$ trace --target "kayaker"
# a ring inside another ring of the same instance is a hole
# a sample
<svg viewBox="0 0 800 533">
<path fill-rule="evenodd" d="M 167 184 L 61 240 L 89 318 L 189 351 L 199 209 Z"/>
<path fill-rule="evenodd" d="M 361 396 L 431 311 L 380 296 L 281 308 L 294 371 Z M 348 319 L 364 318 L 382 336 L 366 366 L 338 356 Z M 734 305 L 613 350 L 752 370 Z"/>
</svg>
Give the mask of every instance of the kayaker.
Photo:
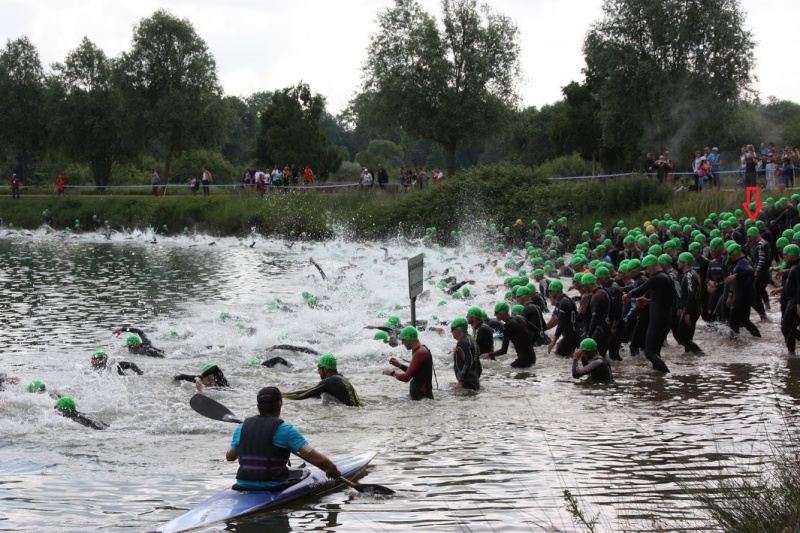
<svg viewBox="0 0 800 533">
<path fill-rule="evenodd" d="M 210 387 L 229 387 L 229 384 L 222 371 L 215 363 L 208 363 L 203 366 L 200 374 L 193 375 L 187 374 L 178 374 L 174 376 L 174 380 L 180 380 L 194 383 L 198 391 L 202 392 L 204 385 Z"/>
<path fill-rule="evenodd" d="M 91 363 L 94 370 L 105 370 L 108 365 L 108 361 L 107 354 L 103 351 L 96 351 L 91 358 Z M 116 370 L 119 375 L 126 375 L 125 370 L 130 370 L 141 376 L 144 373 L 135 363 L 124 361 L 115 362 Z"/>
<path fill-rule="evenodd" d="M 164 358 L 166 354 L 161 350 L 154 347 L 141 329 L 130 327 L 118 327 L 113 330 L 113 335 L 118 336 L 123 332 L 128 332 L 136 334 L 127 337 L 126 344 L 129 352 L 151 357 Z"/>
<path fill-rule="evenodd" d="M 69 397 L 60 397 L 54 406 L 54 409 L 58 410 L 62 416 L 69 418 L 87 427 L 98 430 L 103 430 L 110 426 L 107 424 L 88 415 L 81 413 L 76 410 L 76 405 L 73 399 Z"/>
<path fill-rule="evenodd" d="M 332 354 L 328 353 L 321 356 L 318 362 L 317 369 L 321 380 L 319 384 L 308 389 L 285 393 L 283 395 L 284 398 L 292 400 L 302 400 L 310 398 L 319 398 L 325 393 L 329 394 L 345 405 L 350 406 L 361 406 L 362 404 L 353 386 L 345 377 L 338 373 L 337 368 L 337 358 Z"/>
<path fill-rule="evenodd" d="M 424 398 L 433 399 L 432 384 L 433 362 L 431 353 L 418 339 L 418 330 L 412 326 L 407 326 L 401 330 L 399 337 L 404 347 L 412 352 L 412 359 L 409 365 L 402 364 L 394 357 L 389 360 L 389 364 L 404 371 L 400 373 L 393 369 L 385 369 L 382 373 L 404 382 L 409 382 L 409 392 L 413 400 L 420 400 Z"/>
<path fill-rule="evenodd" d="M 230 447 L 225 456 L 228 461 L 240 460 L 234 487 L 246 490 L 280 490 L 294 482 L 288 467 L 290 454 L 294 453 L 302 459 L 323 470 L 329 478 L 335 479 L 341 476 L 340 471 L 330 459 L 310 446 L 306 440 L 296 428 L 280 419 L 282 404 L 282 395 L 278 387 L 263 387 L 257 394 L 257 403 L 259 415 L 248 418 L 234 430 Z"/>
</svg>

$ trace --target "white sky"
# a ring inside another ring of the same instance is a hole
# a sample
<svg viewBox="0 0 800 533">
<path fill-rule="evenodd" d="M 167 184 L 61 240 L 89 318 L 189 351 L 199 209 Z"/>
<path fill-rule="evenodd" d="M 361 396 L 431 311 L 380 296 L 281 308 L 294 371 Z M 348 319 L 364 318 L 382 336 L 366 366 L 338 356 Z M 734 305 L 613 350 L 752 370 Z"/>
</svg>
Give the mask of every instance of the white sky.
<svg viewBox="0 0 800 533">
<path fill-rule="evenodd" d="M 335 114 L 342 110 L 359 88 L 369 38 L 377 29 L 377 13 L 394 3 L 388 0 L 107 0 L 0 0 L 0 45 L 26 34 L 38 49 L 44 67 L 62 60 L 86 36 L 112 57 L 130 48 L 134 25 L 161 7 L 191 22 L 215 58 L 221 83 L 227 95 L 247 96 L 258 91 L 280 89 L 304 81 L 327 98 L 329 111 Z M 491 8 L 514 19 L 520 30 L 523 79 L 519 80 L 523 106 L 551 104 L 561 98 L 561 88 L 572 81 L 582 81 L 582 43 L 591 24 L 601 16 L 601 0 L 491 0 Z M 746 24 L 753 32 L 757 45 L 755 53 L 757 82 L 754 86 L 764 100 L 770 96 L 800 102 L 800 70 L 796 66 L 793 25 L 800 19 L 799 0 L 740 0 L 747 14 Z M 439 18 L 440 0 L 420 0 L 427 11 Z"/>
</svg>

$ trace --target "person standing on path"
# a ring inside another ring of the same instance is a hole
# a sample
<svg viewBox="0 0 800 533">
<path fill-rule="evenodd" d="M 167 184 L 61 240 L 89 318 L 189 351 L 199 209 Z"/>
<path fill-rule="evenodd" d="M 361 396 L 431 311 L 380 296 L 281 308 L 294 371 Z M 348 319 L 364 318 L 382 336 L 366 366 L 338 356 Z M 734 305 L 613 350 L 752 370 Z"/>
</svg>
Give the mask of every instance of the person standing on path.
<svg viewBox="0 0 800 533">
<path fill-rule="evenodd" d="M 203 192 L 204 196 L 210 195 L 210 185 L 213 180 L 213 178 L 211 173 L 204 165 L 201 169 L 202 175 L 201 180 L 203 188 Z"/>
<path fill-rule="evenodd" d="M 20 180 L 16 174 L 12 174 L 10 181 L 12 193 L 12 199 L 20 199 Z"/>
</svg>

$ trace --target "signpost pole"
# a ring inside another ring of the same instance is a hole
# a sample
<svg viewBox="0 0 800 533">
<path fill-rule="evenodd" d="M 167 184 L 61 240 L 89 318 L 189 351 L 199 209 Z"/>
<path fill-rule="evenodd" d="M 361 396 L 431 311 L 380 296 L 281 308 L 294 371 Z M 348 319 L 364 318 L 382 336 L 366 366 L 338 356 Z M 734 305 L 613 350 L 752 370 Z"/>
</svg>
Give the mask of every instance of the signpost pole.
<svg viewBox="0 0 800 533">
<path fill-rule="evenodd" d="M 423 260 L 424 254 L 420 254 L 409 259 L 408 264 L 409 294 L 411 302 L 411 323 L 415 328 L 416 324 L 416 316 L 415 305 L 417 296 L 422 292 L 423 284 Z"/>
</svg>

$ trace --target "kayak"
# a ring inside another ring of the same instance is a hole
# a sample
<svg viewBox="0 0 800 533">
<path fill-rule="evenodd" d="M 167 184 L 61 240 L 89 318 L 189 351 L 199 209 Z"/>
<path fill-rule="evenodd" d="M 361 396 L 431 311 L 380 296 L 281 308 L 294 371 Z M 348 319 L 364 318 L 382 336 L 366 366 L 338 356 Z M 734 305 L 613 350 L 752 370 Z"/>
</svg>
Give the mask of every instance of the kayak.
<svg viewBox="0 0 800 533">
<path fill-rule="evenodd" d="M 324 472 L 312 465 L 304 469 L 303 479 L 281 491 L 241 491 L 230 488 L 223 491 L 210 498 L 189 511 L 158 528 L 150 533 L 173 533 L 187 530 L 261 511 L 278 507 L 296 499 L 321 494 L 335 489 L 343 484 L 340 480 L 327 478 Z M 351 478 L 360 474 L 377 453 L 367 452 L 362 454 L 341 459 L 334 462 L 344 477 Z"/>
</svg>

